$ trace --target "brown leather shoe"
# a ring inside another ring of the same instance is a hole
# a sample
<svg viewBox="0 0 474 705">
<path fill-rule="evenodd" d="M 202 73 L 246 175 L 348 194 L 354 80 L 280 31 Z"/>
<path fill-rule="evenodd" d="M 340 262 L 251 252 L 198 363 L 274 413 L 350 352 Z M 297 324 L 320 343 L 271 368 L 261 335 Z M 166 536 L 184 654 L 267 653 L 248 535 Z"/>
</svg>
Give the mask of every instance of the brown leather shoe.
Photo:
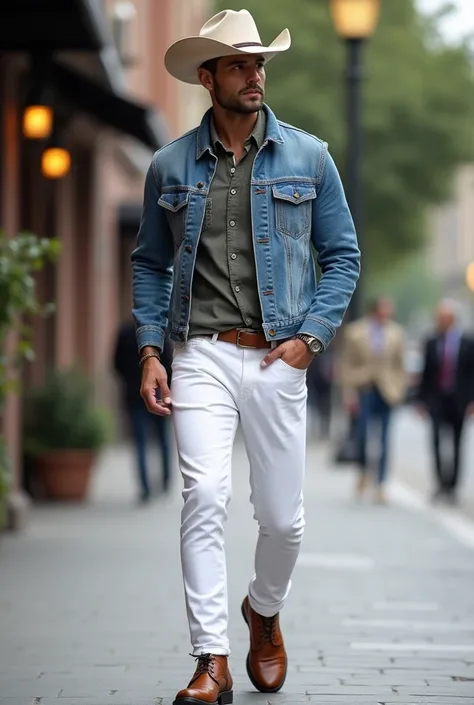
<svg viewBox="0 0 474 705">
<path fill-rule="evenodd" d="M 195 657 L 197 661 L 197 668 L 187 688 L 180 691 L 177 695 L 173 705 L 231 705 L 233 702 L 233 681 L 228 666 L 228 661 L 227 656 L 219 656 L 211 654 L 205 654 Z"/>
<path fill-rule="evenodd" d="M 250 632 L 250 648 L 247 658 L 247 673 L 254 687 L 261 692 L 270 693 L 278 692 L 282 687 L 285 681 L 287 672 L 287 656 L 279 623 L 279 615 L 277 614 L 272 617 L 264 617 L 260 615 L 251 608 L 247 596 L 242 603 L 242 613 Z"/>
</svg>

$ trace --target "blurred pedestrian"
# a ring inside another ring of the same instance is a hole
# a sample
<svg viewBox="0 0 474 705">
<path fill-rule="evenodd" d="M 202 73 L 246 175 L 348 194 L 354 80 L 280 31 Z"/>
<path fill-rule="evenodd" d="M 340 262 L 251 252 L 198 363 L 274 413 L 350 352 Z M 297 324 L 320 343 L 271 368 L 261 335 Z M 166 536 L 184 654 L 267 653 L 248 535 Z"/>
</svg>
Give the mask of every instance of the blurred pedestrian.
<svg viewBox="0 0 474 705">
<path fill-rule="evenodd" d="M 393 408 L 404 400 L 407 387 L 407 380 L 404 363 L 405 336 L 402 327 L 393 320 L 393 304 L 388 298 L 379 298 L 371 305 L 367 316 L 346 326 L 342 355 L 342 376 L 345 404 L 349 413 L 357 416 L 358 460 L 359 475 L 357 483 L 357 494 L 359 498 L 369 486 L 369 470 L 375 471 L 375 500 L 379 503 L 386 503 L 385 485 L 388 475 L 388 445 L 390 422 Z M 378 457 L 373 468 L 369 450 L 369 431 L 374 423 L 378 426 L 380 445 Z"/>
<path fill-rule="evenodd" d="M 163 492 L 168 492 L 170 484 L 170 428 L 169 419 L 152 414 L 148 411 L 140 394 L 141 376 L 141 371 L 139 363 L 140 358 L 136 339 L 135 324 L 133 320 L 126 322 L 120 327 L 115 345 L 114 358 L 114 368 L 122 383 L 122 396 L 123 406 L 129 423 L 136 454 L 137 477 L 139 481 L 141 502 L 147 502 L 153 494 L 153 488 L 150 478 L 147 459 L 147 441 L 151 433 L 157 442 L 161 457 L 161 488 Z M 169 375 L 171 372 L 171 346 L 167 340 L 162 358 Z"/>
<path fill-rule="evenodd" d="M 233 697 L 229 665 L 228 613 L 224 542 L 224 527 L 231 488 L 230 465 L 235 433 L 239 419 L 250 464 L 251 498 L 260 529 L 255 558 L 255 572 L 240 609 L 251 633 L 247 669 L 251 682 L 259 691 L 275 693 L 284 685 L 288 661 L 278 618 L 287 596 L 304 529 L 302 493 L 305 466 L 307 370 L 315 355 L 328 346 L 341 322 L 358 278 L 360 256 L 356 236 L 339 175 L 324 141 L 279 121 L 264 101 L 266 59 L 290 47 L 290 33 L 285 29 L 270 47 L 262 45 L 255 23 L 248 10 L 220 12 L 202 27 L 200 36 L 180 40 L 167 51 L 164 62 L 172 75 L 185 82 L 202 85 L 209 93 L 213 107 L 204 115 L 201 125 L 156 153 L 146 179 L 143 215 L 136 249 L 132 256 L 134 275 L 134 311 L 143 364 L 142 393 L 151 412 L 173 415 L 181 471 L 184 479 L 181 543 L 181 555 L 192 648 L 198 664 L 189 686 L 177 694 L 175 705 L 207 703 L 231 704 Z M 175 348 L 171 393 L 159 358 L 169 315 Z M 313 248 L 317 251 L 322 275 L 317 284 L 313 262 Z M 156 402 L 156 387 L 162 391 L 162 402 Z"/>
<path fill-rule="evenodd" d="M 437 488 L 434 494 L 434 499 L 445 499 L 452 503 L 456 501 L 456 492 L 460 474 L 462 437 L 466 416 L 474 414 L 474 339 L 463 333 L 458 320 L 458 307 L 454 301 L 442 301 L 436 310 L 436 333 L 425 342 L 424 365 L 419 389 L 418 400 L 421 412 L 430 414 L 432 425 L 432 447 Z"/>
</svg>

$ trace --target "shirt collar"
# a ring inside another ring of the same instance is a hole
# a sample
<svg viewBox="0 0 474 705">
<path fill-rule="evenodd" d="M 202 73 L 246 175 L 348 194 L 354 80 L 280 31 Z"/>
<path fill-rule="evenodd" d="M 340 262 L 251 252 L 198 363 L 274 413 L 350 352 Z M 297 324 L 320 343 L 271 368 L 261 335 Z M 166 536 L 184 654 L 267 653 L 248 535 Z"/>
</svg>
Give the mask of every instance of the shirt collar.
<svg viewBox="0 0 474 705">
<path fill-rule="evenodd" d="M 264 142 L 266 130 L 266 116 L 264 110 L 259 110 L 256 123 L 252 132 L 244 142 L 247 146 L 253 138 L 258 148 L 260 148 Z M 210 125 L 210 131 L 211 141 L 213 145 L 222 144 L 215 127 L 213 116 L 211 116 Z"/>
<path fill-rule="evenodd" d="M 210 123 L 213 110 L 211 106 L 205 113 L 200 125 L 197 129 L 196 136 L 196 159 L 198 160 L 203 156 L 206 151 L 212 151 L 212 147 L 210 131 Z M 264 125 L 265 136 L 262 145 L 266 142 L 273 142 L 279 144 L 284 144 L 281 126 L 273 112 L 265 103 L 262 108 L 263 117 L 265 122 Z"/>
</svg>

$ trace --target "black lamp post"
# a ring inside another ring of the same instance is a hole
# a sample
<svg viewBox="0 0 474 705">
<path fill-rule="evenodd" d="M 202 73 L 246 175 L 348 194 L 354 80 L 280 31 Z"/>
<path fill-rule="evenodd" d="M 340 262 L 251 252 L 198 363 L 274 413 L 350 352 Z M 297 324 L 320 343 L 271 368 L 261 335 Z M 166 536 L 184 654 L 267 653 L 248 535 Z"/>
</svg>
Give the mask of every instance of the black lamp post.
<svg viewBox="0 0 474 705">
<path fill-rule="evenodd" d="M 346 41 L 348 50 L 347 67 L 347 126 L 348 132 L 346 182 L 345 186 L 348 201 L 358 235 L 360 246 L 363 242 L 363 225 L 362 221 L 363 201 L 360 175 L 361 169 L 362 142 L 361 109 L 362 51 L 364 42 L 373 34 L 378 21 L 381 0 L 330 0 L 331 14 L 335 28 L 340 37 Z M 348 320 L 354 320 L 362 315 L 363 283 L 361 275 L 348 312 Z"/>
</svg>

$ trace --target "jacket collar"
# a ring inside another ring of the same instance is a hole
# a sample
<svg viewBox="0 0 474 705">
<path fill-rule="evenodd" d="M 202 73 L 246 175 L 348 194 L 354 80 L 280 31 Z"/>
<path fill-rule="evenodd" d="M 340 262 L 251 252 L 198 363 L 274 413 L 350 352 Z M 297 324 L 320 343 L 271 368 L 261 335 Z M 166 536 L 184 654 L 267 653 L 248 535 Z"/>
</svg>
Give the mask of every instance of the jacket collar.
<svg viewBox="0 0 474 705">
<path fill-rule="evenodd" d="M 213 152 L 211 133 L 211 125 L 212 107 L 204 115 L 197 133 L 197 146 L 196 159 L 199 160 L 206 151 Z M 283 144 L 284 142 L 280 127 L 275 115 L 265 103 L 263 109 L 266 116 L 266 130 L 264 143 L 270 141 Z"/>
</svg>

